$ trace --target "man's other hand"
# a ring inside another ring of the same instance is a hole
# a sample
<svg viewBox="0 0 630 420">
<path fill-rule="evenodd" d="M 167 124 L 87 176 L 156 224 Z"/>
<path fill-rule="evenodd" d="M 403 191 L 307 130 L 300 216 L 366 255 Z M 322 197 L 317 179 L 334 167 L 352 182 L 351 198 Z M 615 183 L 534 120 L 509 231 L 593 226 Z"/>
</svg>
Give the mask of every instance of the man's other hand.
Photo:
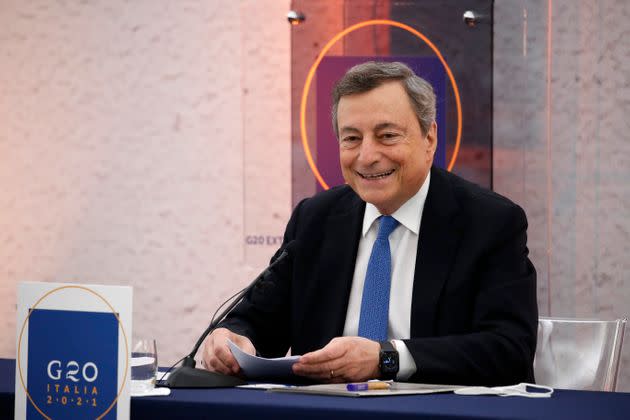
<svg viewBox="0 0 630 420">
<path fill-rule="evenodd" d="M 239 366 L 228 346 L 228 339 L 241 348 L 244 352 L 255 355 L 256 351 L 251 341 L 247 337 L 236 334 L 225 328 L 217 328 L 205 339 L 202 361 L 203 365 L 207 370 L 229 375 L 240 375 L 241 371 Z"/>
<path fill-rule="evenodd" d="M 293 372 L 297 375 L 308 377 L 319 381 L 335 383 L 363 381 L 380 377 L 379 363 L 380 343 L 360 337 L 337 337 L 330 341 L 326 346 L 319 350 L 305 354 L 293 366 Z"/>
</svg>

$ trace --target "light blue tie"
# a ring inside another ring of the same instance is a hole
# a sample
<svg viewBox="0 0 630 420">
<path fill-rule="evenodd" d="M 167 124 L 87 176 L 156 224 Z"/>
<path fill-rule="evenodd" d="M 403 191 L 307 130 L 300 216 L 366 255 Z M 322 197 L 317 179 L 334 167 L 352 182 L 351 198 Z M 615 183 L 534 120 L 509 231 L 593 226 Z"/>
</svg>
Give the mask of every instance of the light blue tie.
<svg viewBox="0 0 630 420">
<path fill-rule="evenodd" d="M 397 226 L 399 221 L 390 216 L 381 216 L 380 218 L 378 234 L 372 249 L 367 269 L 363 292 L 358 332 L 359 336 L 378 341 L 387 340 L 390 289 L 391 281 L 391 257 L 388 237 Z"/>
</svg>

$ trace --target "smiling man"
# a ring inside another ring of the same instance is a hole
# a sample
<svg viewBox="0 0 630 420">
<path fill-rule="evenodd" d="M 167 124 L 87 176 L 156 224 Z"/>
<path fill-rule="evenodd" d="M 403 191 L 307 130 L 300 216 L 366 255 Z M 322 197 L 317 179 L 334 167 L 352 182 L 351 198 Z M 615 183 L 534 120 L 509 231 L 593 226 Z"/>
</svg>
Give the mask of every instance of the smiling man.
<svg viewBox="0 0 630 420">
<path fill-rule="evenodd" d="M 271 357 L 284 355 L 290 347 L 293 353 L 303 355 L 293 369 L 296 374 L 322 382 L 347 382 L 378 378 L 433 383 L 496 385 L 534 381 L 532 364 L 536 345 L 537 312 L 535 271 L 527 256 L 526 237 L 527 221 L 522 209 L 507 199 L 432 166 L 437 140 L 433 88 L 402 63 L 369 62 L 351 68 L 337 84 L 333 92 L 332 122 L 339 141 L 341 167 L 346 184 L 304 200 L 296 206 L 285 232 L 284 243 L 299 239 L 300 247 L 289 263 L 280 266 L 273 274 L 272 284 L 254 289 L 221 326 L 207 338 L 203 358 L 207 369 L 234 375 L 241 370 L 226 345 L 228 337 L 249 352 Z"/>
</svg>

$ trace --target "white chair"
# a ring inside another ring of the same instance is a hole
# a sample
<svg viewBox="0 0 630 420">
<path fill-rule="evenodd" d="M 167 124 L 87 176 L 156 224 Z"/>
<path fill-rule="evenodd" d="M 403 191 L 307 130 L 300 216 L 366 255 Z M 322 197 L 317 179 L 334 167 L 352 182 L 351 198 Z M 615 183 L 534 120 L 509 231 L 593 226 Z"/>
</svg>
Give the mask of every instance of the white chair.
<svg viewBox="0 0 630 420">
<path fill-rule="evenodd" d="M 579 319 L 540 317 L 538 325 L 538 341 L 534 363 L 535 378 L 537 383 L 557 388 L 584 390 L 615 391 L 618 373 L 626 319 L 621 319 L 606 321 Z"/>
</svg>

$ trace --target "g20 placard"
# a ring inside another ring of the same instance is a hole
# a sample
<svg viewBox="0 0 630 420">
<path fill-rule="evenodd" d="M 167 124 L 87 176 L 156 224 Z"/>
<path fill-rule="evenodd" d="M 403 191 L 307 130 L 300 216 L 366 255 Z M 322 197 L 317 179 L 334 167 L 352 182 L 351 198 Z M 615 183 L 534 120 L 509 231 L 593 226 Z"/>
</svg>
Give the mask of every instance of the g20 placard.
<svg viewBox="0 0 630 420">
<path fill-rule="evenodd" d="M 131 333 L 131 289 L 109 286 L 66 285 L 39 283 L 21 284 L 19 305 L 26 315 L 18 324 L 18 351 L 16 375 L 16 418 L 32 418 L 117 419 L 129 417 L 129 351 L 128 338 Z"/>
</svg>

